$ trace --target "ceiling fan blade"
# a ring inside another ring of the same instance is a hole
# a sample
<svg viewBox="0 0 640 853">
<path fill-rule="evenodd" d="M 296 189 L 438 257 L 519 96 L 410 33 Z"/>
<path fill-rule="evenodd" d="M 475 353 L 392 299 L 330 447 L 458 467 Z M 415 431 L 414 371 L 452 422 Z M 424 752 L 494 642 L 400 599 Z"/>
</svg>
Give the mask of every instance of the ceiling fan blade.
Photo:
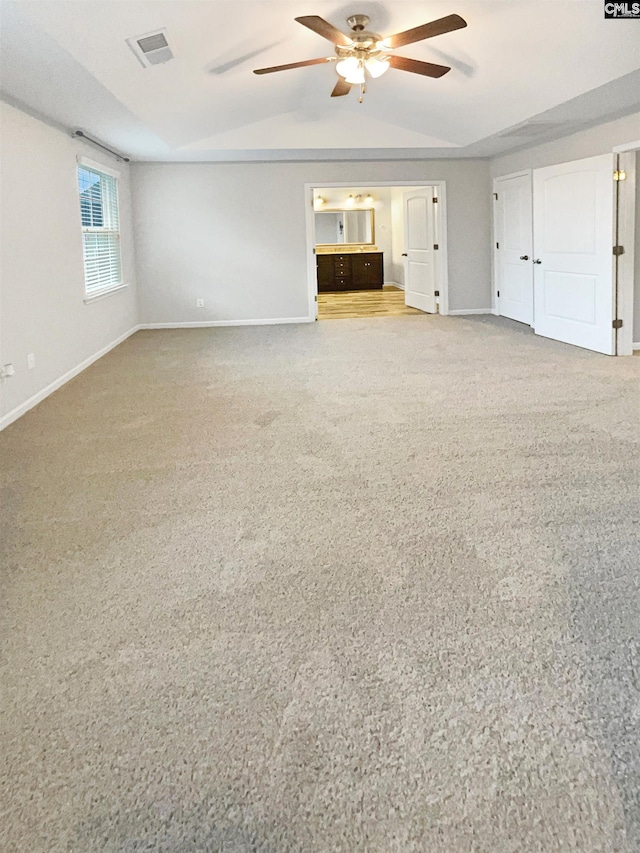
<svg viewBox="0 0 640 853">
<path fill-rule="evenodd" d="M 336 97 L 343 96 L 349 94 L 352 85 L 342 78 L 340 77 L 337 82 L 331 94 L 331 97 Z"/>
<path fill-rule="evenodd" d="M 297 22 L 310 29 L 322 37 L 339 46 L 349 46 L 353 43 L 351 39 L 321 17 L 313 15 L 311 16 L 305 16 L 294 18 Z"/>
<path fill-rule="evenodd" d="M 448 16 L 394 35 L 384 38 L 383 41 L 385 45 L 391 48 L 397 48 L 410 44 L 435 36 L 447 33 L 467 26 L 466 21 L 458 15 L 453 14 Z"/>
<path fill-rule="evenodd" d="M 322 64 L 335 61 L 336 57 L 325 57 L 299 62 L 264 68 L 258 69 L 254 69 L 253 73 L 258 75 L 282 71 L 296 68 Z"/>
<path fill-rule="evenodd" d="M 415 73 L 434 78 L 439 78 L 452 69 L 448 66 L 440 65 L 398 56 L 387 57 L 391 67 L 400 70 Z"/>
</svg>

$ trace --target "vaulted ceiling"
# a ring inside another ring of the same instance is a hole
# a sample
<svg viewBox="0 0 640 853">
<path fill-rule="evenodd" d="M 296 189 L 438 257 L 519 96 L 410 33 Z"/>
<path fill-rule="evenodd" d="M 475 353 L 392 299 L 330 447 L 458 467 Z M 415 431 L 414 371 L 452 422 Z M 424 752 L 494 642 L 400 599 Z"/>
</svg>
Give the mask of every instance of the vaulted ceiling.
<svg viewBox="0 0 640 853">
<path fill-rule="evenodd" d="M 602 0 L 433 0 L 429 2 L 289 2 L 278 0 L 162 0 L 115 2 L 111 0 L 2 0 L 0 87 L 7 97 L 68 127 L 84 129 L 138 160 L 312 159 L 430 156 L 487 156 L 640 110 L 640 21 L 604 19 Z M 451 66 L 452 70 L 439 80 L 394 70 L 371 82 L 362 105 L 355 91 L 343 98 L 328 97 L 337 78 L 333 63 L 259 76 L 252 69 L 335 54 L 332 44 L 294 21 L 296 16 L 316 14 L 348 33 L 347 16 L 357 13 L 368 14 L 372 29 L 386 36 L 456 12 L 467 20 L 468 27 L 396 50 L 400 55 Z M 149 68 L 142 67 L 125 40 L 164 28 L 175 59 Z"/>
</svg>

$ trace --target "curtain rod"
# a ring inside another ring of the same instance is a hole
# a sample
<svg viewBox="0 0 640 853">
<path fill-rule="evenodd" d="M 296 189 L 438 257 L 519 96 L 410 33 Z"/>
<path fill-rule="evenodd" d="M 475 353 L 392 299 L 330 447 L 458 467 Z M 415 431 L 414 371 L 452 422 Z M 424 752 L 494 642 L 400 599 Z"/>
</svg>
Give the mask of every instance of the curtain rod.
<svg viewBox="0 0 640 853">
<path fill-rule="evenodd" d="M 81 130 L 76 130 L 73 134 L 74 137 L 78 137 L 84 139 L 88 142 L 97 146 L 108 152 L 120 160 L 126 162 L 130 162 L 130 158 L 126 157 L 111 149 L 99 142 L 89 137 Z"/>
</svg>

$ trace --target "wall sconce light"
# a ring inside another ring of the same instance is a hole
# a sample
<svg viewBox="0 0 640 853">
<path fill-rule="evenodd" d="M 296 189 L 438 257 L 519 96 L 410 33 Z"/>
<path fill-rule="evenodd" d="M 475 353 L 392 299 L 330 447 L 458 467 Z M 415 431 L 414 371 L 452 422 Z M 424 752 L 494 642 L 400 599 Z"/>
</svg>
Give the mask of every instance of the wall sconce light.
<svg viewBox="0 0 640 853">
<path fill-rule="evenodd" d="M 351 194 L 350 193 L 346 200 L 346 204 L 348 205 L 352 205 L 354 204 L 356 199 L 355 200 L 354 196 Z"/>
<path fill-rule="evenodd" d="M 374 203 L 374 199 L 370 192 L 368 193 L 365 198 L 364 200 L 366 204 L 372 204 Z"/>
</svg>

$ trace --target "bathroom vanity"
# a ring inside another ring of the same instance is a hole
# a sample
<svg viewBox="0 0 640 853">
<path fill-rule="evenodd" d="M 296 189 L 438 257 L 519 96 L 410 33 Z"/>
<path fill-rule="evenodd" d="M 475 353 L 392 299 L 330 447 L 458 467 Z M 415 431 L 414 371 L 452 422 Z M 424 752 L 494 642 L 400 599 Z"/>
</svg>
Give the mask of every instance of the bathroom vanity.
<svg viewBox="0 0 640 853">
<path fill-rule="evenodd" d="M 316 252 L 318 293 L 340 291 L 381 289 L 383 285 L 383 253 L 376 250 L 368 250 L 321 253 L 317 248 Z"/>
<path fill-rule="evenodd" d="M 342 210 L 316 211 L 316 253 L 318 293 L 332 292 L 381 289 L 383 285 L 383 255 L 374 243 L 374 209 Z"/>
</svg>

